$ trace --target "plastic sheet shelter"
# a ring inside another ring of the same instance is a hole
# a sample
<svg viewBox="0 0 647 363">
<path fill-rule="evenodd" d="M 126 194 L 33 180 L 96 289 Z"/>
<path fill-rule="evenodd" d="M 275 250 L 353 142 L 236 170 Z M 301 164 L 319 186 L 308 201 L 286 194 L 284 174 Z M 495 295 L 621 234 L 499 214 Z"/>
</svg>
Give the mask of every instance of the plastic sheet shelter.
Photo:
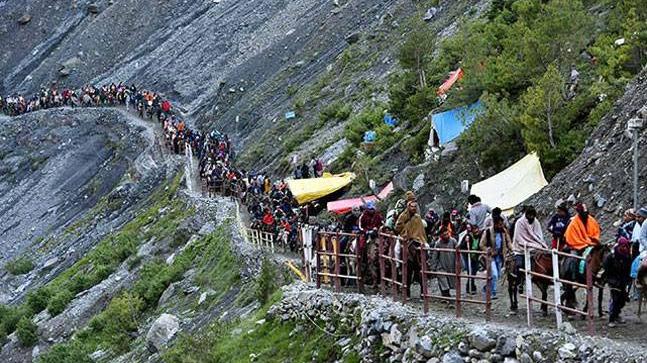
<svg viewBox="0 0 647 363">
<path fill-rule="evenodd" d="M 451 89 L 454 84 L 463 78 L 464 73 L 462 69 L 460 68 L 459 68 L 455 71 L 450 72 L 449 77 L 437 90 L 437 95 L 440 96 L 445 94 Z"/>
<path fill-rule="evenodd" d="M 347 172 L 341 174 L 333 175 L 328 173 L 324 173 L 323 177 L 319 178 L 299 179 L 295 179 L 287 180 L 288 187 L 299 204 L 303 204 L 320 199 L 345 187 L 351 183 L 357 176 L 353 173 Z"/>
<path fill-rule="evenodd" d="M 339 214 L 344 214 L 349 212 L 355 207 L 359 207 L 365 204 L 370 201 L 374 201 L 376 202 L 387 198 L 389 194 L 393 191 L 394 187 L 392 182 L 388 183 L 378 195 L 373 195 L 355 198 L 333 201 L 327 203 L 327 210 L 334 213 Z"/>
<path fill-rule="evenodd" d="M 481 198 L 482 202 L 493 208 L 499 207 L 507 214 L 511 213 L 514 208 L 539 191 L 548 184 L 544 176 L 539 158 L 535 152 L 526 156 L 508 168 L 490 178 L 473 185 L 471 189 L 471 194 L 475 194 Z"/>
<path fill-rule="evenodd" d="M 435 133 L 440 144 L 441 145 L 445 144 L 454 140 L 467 128 L 473 123 L 477 116 L 481 114 L 484 110 L 483 105 L 480 100 L 470 105 L 464 106 L 447 111 L 431 115 L 432 123 L 432 128 L 430 137 L 432 141 Z"/>
</svg>

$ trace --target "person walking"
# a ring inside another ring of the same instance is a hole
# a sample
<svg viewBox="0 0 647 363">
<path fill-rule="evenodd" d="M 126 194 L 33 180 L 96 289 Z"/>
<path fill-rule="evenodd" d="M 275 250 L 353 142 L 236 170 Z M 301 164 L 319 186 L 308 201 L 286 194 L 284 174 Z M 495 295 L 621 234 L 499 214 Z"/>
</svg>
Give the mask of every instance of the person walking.
<svg viewBox="0 0 647 363">
<path fill-rule="evenodd" d="M 628 299 L 628 295 L 627 290 L 631 282 L 630 271 L 631 267 L 630 250 L 630 245 L 628 240 L 624 237 L 620 237 L 611 254 L 607 255 L 603 263 L 604 271 L 604 276 L 611 290 L 611 295 L 609 309 L 609 327 L 613 328 L 620 324 L 626 323 L 620 314 Z"/>
<path fill-rule="evenodd" d="M 431 270 L 449 273 L 455 273 L 455 254 L 451 252 L 439 251 L 434 250 L 431 254 L 430 259 Z M 451 236 L 450 231 L 446 228 L 442 228 L 439 233 L 439 239 L 434 243 L 434 248 L 443 249 L 456 249 L 457 241 Z M 442 297 L 450 297 L 450 289 L 455 289 L 455 279 L 449 276 L 437 275 L 436 276 Z"/>
<path fill-rule="evenodd" d="M 511 245 L 511 239 L 503 218 L 499 217 L 495 217 L 493 220 L 494 225 L 485 230 L 482 234 L 480 242 L 480 249 L 485 252 L 489 251 L 491 259 L 491 272 L 492 276 L 491 285 L 491 293 L 492 299 L 497 299 L 497 282 L 501 275 L 505 256 L 506 256 Z"/>
</svg>

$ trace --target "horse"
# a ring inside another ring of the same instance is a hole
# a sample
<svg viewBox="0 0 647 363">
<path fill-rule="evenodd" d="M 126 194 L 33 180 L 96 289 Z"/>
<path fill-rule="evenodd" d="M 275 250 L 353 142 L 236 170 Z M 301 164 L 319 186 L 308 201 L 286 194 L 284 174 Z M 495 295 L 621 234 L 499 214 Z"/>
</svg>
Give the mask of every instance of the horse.
<svg viewBox="0 0 647 363">
<path fill-rule="evenodd" d="M 404 246 L 407 250 L 407 266 L 406 289 L 407 297 L 410 298 L 411 294 L 411 287 L 415 278 L 422 288 L 422 275 L 421 252 L 421 243 L 414 240 L 406 241 Z"/>
<path fill-rule="evenodd" d="M 517 294 L 524 278 L 514 260 L 508 259 L 508 290 L 509 292 L 511 311 L 516 312 L 518 308 L 518 301 Z M 553 272 L 552 257 L 550 253 L 544 252 L 537 252 L 531 259 L 531 266 L 525 268 L 529 268 L 533 272 L 548 276 L 553 276 Z M 609 251 L 608 245 L 601 245 L 596 247 L 590 252 L 588 266 L 591 270 L 592 275 L 595 277 L 601 269 L 604 258 Z M 547 301 L 548 295 L 548 288 L 552 283 L 552 279 L 539 276 L 533 275 L 531 279 L 532 283 L 538 287 L 541 293 L 541 300 Z M 561 297 L 562 304 L 567 307 L 575 307 L 577 303 L 575 299 L 575 288 L 569 284 L 563 284 L 565 290 Z M 559 277 L 565 280 L 572 281 L 571 271 L 562 270 Z M 548 316 L 548 305 L 542 302 L 541 306 L 542 316 Z M 586 283 L 586 276 L 579 273 L 575 282 Z M 584 310 L 588 312 L 588 300 Z M 601 311 L 602 304 L 599 304 L 599 310 Z"/>
<path fill-rule="evenodd" d="M 641 319 L 642 308 L 643 302 L 647 302 L 647 258 L 644 258 L 638 269 L 637 275 L 635 283 L 637 289 L 640 293 L 638 300 L 638 310 L 637 314 L 639 319 Z"/>
<path fill-rule="evenodd" d="M 599 275 L 605 258 L 610 251 L 609 245 L 601 244 L 594 247 L 589 254 L 588 265 L 587 267 L 591 270 L 591 274 L 593 278 L 593 286 L 598 288 L 598 316 L 603 317 L 603 291 L 605 283 L 604 279 Z M 567 268 L 563 268 L 560 273 L 560 277 L 566 280 L 586 284 L 586 274 L 578 272 L 579 259 L 575 259 L 577 263 L 570 264 L 571 268 L 576 268 L 575 272 Z M 564 293 L 562 299 L 566 307 L 574 308 L 577 306 L 576 293 L 577 288 L 569 284 L 564 284 Z M 588 298 L 583 310 L 588 312 L 589 307 Z M 563 263 L 568 265 L 568 258 L 566 258 Z"/>
</svg>

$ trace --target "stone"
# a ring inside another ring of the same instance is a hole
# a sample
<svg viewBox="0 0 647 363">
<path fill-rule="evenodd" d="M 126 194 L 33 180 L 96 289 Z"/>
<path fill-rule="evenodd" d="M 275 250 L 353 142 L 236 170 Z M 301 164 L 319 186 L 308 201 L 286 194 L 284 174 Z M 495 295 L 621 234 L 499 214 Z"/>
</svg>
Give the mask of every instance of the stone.
<svg viewBox="0 0 647 363">
<path fill-rule="evenodd" d="M 425 335 L 415 344 L 416 352 L 428 359 L 432 357 L 433 355 L 433 342 L 429 336 Z"/>
<path fill-rule="evenodd" d="M 504 357 L 512 355 L 515 351 L 517 344 L 516 340 L 513 338 L 505 336 L 500 336 L 497 340 L 496 349 L 496 353 L 497 353 Z"/>
<path fill-rule="evenodd" d="M 466 355 L 468 354 L 469 350 L 469 346 L 463 341 L 461 341 L 458 346 L 458 350 L 461 354 Z"/>
<path fill-rule="evenodd" d="M 471 332 L 468 336 L 469 343 L 475 348 L 482 352 L 488 351 L 493 348 L 497 345 L 497 341 L 491 337 L 489 333 L 485 329 L 477 328 Z"/>
<path fill-rule="evenodd" d="M 542 353 L 538 351 L 534 351 L 532 356 L 534 361 L 536 362 L 540 362 L 544 360 Z"/>
<path fill-rule="evenodd" d="M 518 360 L 514 358 L 509 357 L 505 357 L 504 362 L 505 363 L 519 363 L 519 360 Z"/>
<path fill-rule="evenodd" d="M 483 355 L 482 354 L 479 350 L 475 349 L 471 349 L 470 351 L 469 349 L 468 355 L 469 357 L 474 358 L 480 359 Z"/>
<path fill-rule="evenodd" d="M 438 12 L 440 10 L 436 7 L 432 7 L 428 9 L 423 17 L 424 22 L 425 21 L 431 21 L 435 16 Z"/>
<path fill-rule="evenodd" d="M 570 322 L 562 322 L 562 324 L 560 328 L 559 327 L 559 331 L 564 333 L 568 335 L 572 335 L 577 333 L 577 331 L 572 325 Z"/>
<path fill-rule="evenodd" d="M 360 39 L 361 36 L 360 33 L 356 32 L 349 34 L 345 37 L 345 39 L 348 44 L 352 44 L 357 43 Z"/>
<path fill-rule="evenodd" d="M 89 357 L 92 361 L 97 362 L 101 360 L 107 356 L 108 354 L 106 351 L 102 350 L 97 350 L 89 355 Z"/>
<path fill-rule="evenodd" d="M 162 306 L 163 305 L 170 300 L 170 299 L 175 293 L 177 283 L 171 283 L 162 294 L 158 302 L 158 305 Z"/>
<path fill-rule="evenodd" d="M 523 353 L 519 359 L 520 363 L 533 363 L 532 359 L 528 353 Z"/>
<path fill-rule="evenodd" d="M 31 355 L 34 360 L 36 360 L 36 358 L 40 356 L 40 347 L 37 345 L 33 347 Z"/>
<path fill-rule="evenodd" d="M 98 14 L 99 12 L 99 6 L 97 4 L 93 3 L 91 4 L 89 4 L 87 10 L 88 8 L 88 12 L 92 14 Z"/>
<path fill-rule="evenodd" d="M 66 77 L 70 75 L 71 74 L 71 70 L 69 68 L 61 67 L 63 68 L 59 69 L 58 73 L 60 77 Z"/>
<path fill-rule="evenodd" d="M 43 269 L 46 270 L 50 269 L 51 268 L 59 262 L 59 258 L 58 257 L 54 257 L 45 261 L 45 262 L 43 265 Z"/>
<path fill-rule="evenodd" d="M 459 352 L 457 351 L 450 351 L 443 355 L 442 362 L 443 363 L 463 363 L 464 361 Z"/>
<path fill-rule="evenodd" d="M 425 177 L 424 173 L 421 173 L 414 179 L 412 187 L 413 191 L 417 191 L 421 189 L 424 186 L 425 182 Z"/>
<path fill-rule="evenodd" d="M 18 21 L 19 24 L 24 25 L 30 22 L 32 18 L 31 15 L 27 14 L 25 14 L 19 18 Z"/>
<path fill-rule="evenodd" d="M 166 347 L 170 341 L 180 329 L 179 324 L 179 319 L 173 315 L 165 313 L 158 317 L 152 325 L 146 336 L 146 340 L 149 351 L 154 352 L 160 351 Z"/>
<path fill-rule="evenodd" d="M 563 345 L 558 349 L 558 353 L 559 357 L 565 360 L 568 359 L 573 359 L 577 357 L 576 346 L 571 343 L 567 343 Z"/>
</svg>

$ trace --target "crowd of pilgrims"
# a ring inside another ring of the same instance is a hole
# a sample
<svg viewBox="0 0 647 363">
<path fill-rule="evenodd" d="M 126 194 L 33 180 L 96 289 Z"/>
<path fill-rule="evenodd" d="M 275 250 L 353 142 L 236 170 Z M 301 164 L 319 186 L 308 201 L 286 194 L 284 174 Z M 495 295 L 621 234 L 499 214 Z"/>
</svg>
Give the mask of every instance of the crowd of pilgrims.
<svg viewBox="0 0 647 363">
<path fill-rule="evenodd" d="M 135 109 L 142 118 L 146 117 L 151 118 L 155 116 L 160 119 L 163 113 L 170 113 L 172 104 L 167 100 L 163 100 L 161 96 L 154 92 L 139 89 L 134 85 L 129 86 L 122 83 L 117 84 L 113 83 L 100 86 L 87 85 L 77 89 L 65 88 L 59 89 L 55 83 L 50 88 L 42 88 L 38 94 L 26 97 L 21 94 L 9 95 L 4 97 L 0 94 L 0 111 L 9 116 L 16 116 L 40 110 L 61 107 L 89 107 L 122 106 Z"/>
<path fill-rule="evenodd" d="M 546 243 L 534 208 L 528 207 L 508 220 L 500 209 L 484 205 L 478 196 L 470 195 L 465 206 L 445 211 L 440 215 L 433 209 L 421 213 L 414 193 L 408 192 L 383 216 L 373 201 L 357 207 L 334 222 L 318 227 L 323 230 L 353 234 L 366 238 L 342 237 L 340 248 L 342 253 L 359 253 L 364 262 L 366 282 L 377 284 L 377 251 L 375 237 L 379 231 L 401 236 L 404 241 L 414 241 L 424 245 L 439 248 L 487 251 L 491 256 L 492 285 L 490 290 L 494 299 L 497 295 L 497 282 L 504 268 L 518 270 L 523 264 L 524 248 L 552 248 L 582 252 L 586 247 L 600 245 L 600 227 L 583 203 L 560 204 L 546 227 L 550 234 L 550 242 Z M 237 197 L 246 205 L 249 212 L 251 228 L 260 230 L 273 234 L 275 239 L 296 252 L 299 248 L 297 233 L 300 223 L 314 223 L 308 216 L 312 206 L 298 206 L 285 181 L 274 182 L 266 175 L 237 169 L 232 165 L 233 149 L 229 136 L 215 131 L 205 134 L 191 129 L 182 118 L 175 113 L 170 102 L 154 92 L 138 89 L 135 85 L 113 84 L 99 86 L 88 85 L 76 90 L 56 87 L 44 88 L 36 95 L 27 98 L 19 94 L 0 98 L 0 110 L 6 115 L 15 116 L 43 109 L 59 107 L 91 107 L 120 106 L 136 111 L 141 118 L 156 119 L 163 127 L 166 146 L 175 154 L 184 154 L 187 148 L 199 159 L 199 172 L 205 191 L 210 194 L 223 193 Z M 647 253 L 647 208 L 627 210 L 619 226 L 612 253 L 603 261 L 608 283 L 612 286 L 610 321 L 613 325 L 623 321 L 619 316 L 639 263 Z M 455 272 L 455 258 L 447 253 L 437 252 L 428 257 L 432 270 Z M 323 172 L 323 165 L 318 159 L 295 167 L 294 178 L 320 177 Z M 483 258 L 475 254 L 463 254 L 461 263 L 468 274 L 473 275 L 486 268 Z M 438 285 L 442 295 L 447 296 L 455 283 L 452 278 L 438 276 Z M 477 288 L 474 279 L 468 279 L 466 294 L 477 294 Z M 393 247 L 390 253 L 398 253 Z"/>
</svg>

